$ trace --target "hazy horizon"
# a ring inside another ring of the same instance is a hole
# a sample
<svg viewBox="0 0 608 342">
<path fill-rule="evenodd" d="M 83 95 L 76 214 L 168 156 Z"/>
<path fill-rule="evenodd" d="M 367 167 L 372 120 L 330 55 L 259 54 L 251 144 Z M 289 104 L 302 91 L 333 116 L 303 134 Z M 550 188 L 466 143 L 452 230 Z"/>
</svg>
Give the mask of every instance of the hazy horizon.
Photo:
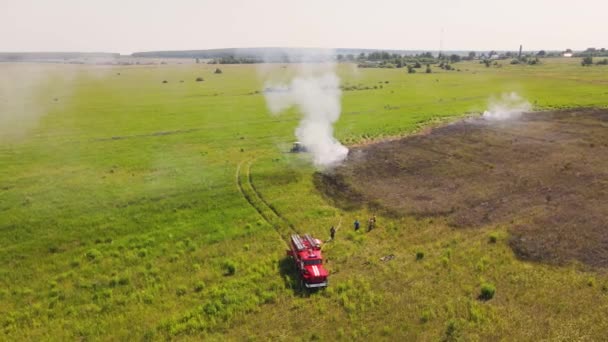
<svg viewBox="0 0 608 342">
<path fill-rule="evenodd" d="M 133 0 L 126 3 L 116 0 L 84 3 L 76 0 L 61 0 L 48 3 L 40 0 L 23 0 L 18 2 L 0 0 L 0 52 L 111 52 L 125 54 L 141 51 L 189 50 L 262 47 L 335 48 L 402 50 L 462 51 L 515 50 L 522 44 L 525 50 L 583 50 L 589 47 L 608 47 L 604 32 L 603 16 L 608 10 L 608 2 L 597 0 L 586 1 L 584 6 L 573 6 L 571 2 L 542 0 L 533 2 L 513 0 L 503 5 L 490 4 L 480 0 L 440 0 L 431 6 L 419 2 L 408 4 L 398 1 L 381 0 L 372 2 L 338 0 L 328 3 L 318 0 L 295 2 L 287 6 L 284 1 L 272 0 L 253 2 L 238 0 L 228 3 L 209 1 L 182 0 L 172 3 L 153 1 Z"/>
</svg>

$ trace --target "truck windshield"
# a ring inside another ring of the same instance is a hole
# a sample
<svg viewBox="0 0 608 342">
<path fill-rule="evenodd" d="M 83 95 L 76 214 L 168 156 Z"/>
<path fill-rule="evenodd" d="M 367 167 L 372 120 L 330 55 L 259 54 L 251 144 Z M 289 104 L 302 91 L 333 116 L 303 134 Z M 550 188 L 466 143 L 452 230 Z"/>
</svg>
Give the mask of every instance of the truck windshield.
<svg viewBox="0 0 608 342">
<path fill-rule="evenodd" d="M 318 265 L 322 264 L 322 260 L 320 259 L 317 259 L 313 260 L 305 260 L 304 263 L 306 265 Z"/>
</svg>

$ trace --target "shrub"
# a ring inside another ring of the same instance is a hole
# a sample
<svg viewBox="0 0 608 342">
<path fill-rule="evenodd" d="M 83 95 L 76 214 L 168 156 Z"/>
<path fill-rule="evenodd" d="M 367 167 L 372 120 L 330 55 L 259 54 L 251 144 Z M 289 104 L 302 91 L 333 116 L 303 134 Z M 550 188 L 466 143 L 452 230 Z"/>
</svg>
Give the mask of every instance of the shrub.
<svg viewBox="0 0 608 342">
<path fill-rule="evenodd" d="M 179 286 L 176 290 L 176 295 L 182 297 L 180 296 L 184 296 L 187 292 L 187 290 L 185 286 Z"/>
<path fill-rule="evenodd" d="M 165 84 L 169 82 L 167 80 L 163 80 L 162 83 Z"/>
<path fill-rule="evenodd" d="M 422 260 L 424 257 L 424 252 L 420 251 L 417 251 L 416 254 L 416 260 Z"/>
<path fill-rule="evenodd" d="M 202 82 L 205 80 L 201 77 L 197 77 L 196 80 L 196 82 Z"/>
<path fill-rule="evenodd" d="M 456 322 L 457 321 L 451 320 L 448 323 L 446 328 L 444 341 L 454 341 L 459 340 L 459 339 Z"/>
<path fill-rule="evenodd" d="M 235 263 L 231 261 L 228 261 L 224 263 L 225 275 L 226 275 L 230 276 L 235 274 L 236 272 L 236 267 Z"/>
<path fill-rule="evenodd" d="M 420 321 L 423 323 L 425 323 L 431 320 L 434 316 L 434 312 L 430 309 L 427 309 L 423 310 L 420 316 Z"/>
<path fill-rule="evenodd" d="M 491 233 L 489 236 L 489 243 L 494 244 L 497 242 L 498 238 L 497 234 L 495 233 Z"/>
<path fill-rule="evenodd" d="M 194 285 L 194 291 L 196 292 L 200 292 L 204 289 L 205 285 L 203 282 L 200 281 L 198 282 Z"/>
<path fill-rule="evenodd" d="M 588 66 L 593 64 L 593 58 L 591 56 L 587 56 L 582 59 L 581 64 L 583 66 Z"/>
<path fill-rule="evenodd" d="M 479 297 L 479 299 L 485 301 L 489 300 L 493 298 L 496 290 L 494 285 L 489 283 L 485 283 L 481 285 L 481 291 Z"/>
<path fill-rule="evenodd" d="M 216 74 L 222 74 L 222 70 L 218 68 L 215 68 L 217 69 L 213 72 Z"/>
<path fill-rule="evenodd" d="M 101 258 L 102 254 L 98 250 L 94 249 L 90 249 L 92 250 L 87 251 L 85 255 L 88 260 L 93 261 Z"/>
</svg>

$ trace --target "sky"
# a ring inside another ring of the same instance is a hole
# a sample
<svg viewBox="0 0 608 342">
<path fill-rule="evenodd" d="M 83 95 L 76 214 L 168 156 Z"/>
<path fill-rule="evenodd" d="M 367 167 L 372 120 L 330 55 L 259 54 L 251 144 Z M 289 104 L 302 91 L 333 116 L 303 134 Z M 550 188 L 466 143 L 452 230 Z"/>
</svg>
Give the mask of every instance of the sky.
<svg viewBox="0 0 608 342">
<path fill-rule="evenodd" d="M 432 2 L 397 0 L 233 0 L 229 1 L 179 0 L 0 0 L 0 51 L 49 51 L 116 52 L 126 54 L 139 51 L 166 50 L 187 50 L 238 47 L 300 47 L 429 50 L 517 50 L 522 43 L 525 50 L 563 50 L 567 48 L 581 50 L 591 47 L 608 47 L 607 23 L 608 0 L 565 1 L 561 0 L 515 0 L 499 1 L 477 0 L 436 0 Z"/>
</svg>

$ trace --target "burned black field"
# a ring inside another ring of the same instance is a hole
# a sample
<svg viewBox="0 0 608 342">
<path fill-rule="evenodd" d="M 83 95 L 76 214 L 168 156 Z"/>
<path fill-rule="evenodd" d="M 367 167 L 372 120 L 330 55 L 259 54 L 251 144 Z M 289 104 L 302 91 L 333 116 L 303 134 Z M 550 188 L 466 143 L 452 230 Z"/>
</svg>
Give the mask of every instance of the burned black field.
<svg viewBox="0 0 608 342">
<path fill-rule="evenodd" d="M 346 163 L 330 172 L 316 174 L 315 181 L 317 188 L 339 206 L 346 209 L 370 206 L 394 215 L 408 215 L 445 218 L 450 225 L 462 229 L 506 225 L 511 233 L 510 246 L 521 259 L 561 264 L 576 260 L 593 267 L 608 267 L 608 109 L 575 109 L 571 110 L 526 113 L 517 119 L 505 121 L 490 121 L 478 118 L 464 120 L 434 129 L 430 132 L 394 141 L 387 141 L 351 149 Z"/>
</svg>

